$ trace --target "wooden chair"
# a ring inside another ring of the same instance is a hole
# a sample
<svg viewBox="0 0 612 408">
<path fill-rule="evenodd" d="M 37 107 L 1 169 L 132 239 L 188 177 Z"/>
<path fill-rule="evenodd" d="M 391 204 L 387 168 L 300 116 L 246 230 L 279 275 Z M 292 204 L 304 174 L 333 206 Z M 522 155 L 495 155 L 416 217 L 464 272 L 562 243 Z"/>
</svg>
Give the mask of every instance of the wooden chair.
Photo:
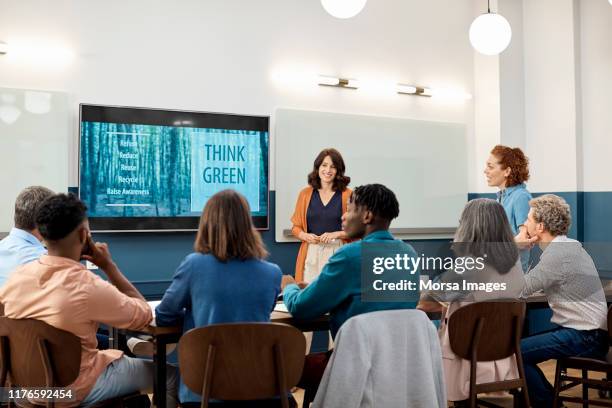
<svg viewBox="0 0 612 408">
<path fill-rule="evenodd" d="M 0 379 L 0 386 L 5 387 L 10 379 L 10 385 L 17 387 L 66 387 L 74 382 L 78 376 L 81 362 L 81 348 L 80 339 L 71 333 L 55 328 L 41 321 L 30 319 L 12 319 L 5 317 L 0 317 L 0 358 L 1 362 Z M 150 407 L 149 396 L 136 394 L 131 395 L 97 403 L 95 407 L 119 408 L 126 407 Z M 32 407 L 42 407 L 23 400 L 19 402 L 19 406 Z M 49 407 L 55 406 L 52 401 L 48 401 L 44 406 Z"/>
<path fill-rule="evenodd" d="M 255 406 L 254 400 L 272 399 L 280 395 L 280 403 L 283 408 L 289 408 L 289 399 L 287 395 L 300 378 L 304 362 L 305 342 L 303 334 L 292 326 L 276 323 L 234 323 L 230 324 L 219 324 L 190 330 L 181 337 L 178 347 L 180 372 L 182 380 L 188 388 L 202 396 L 200 407 L 208 407 L 210 399 L 233 401 L 245 401 L 248 406 Z"/>
<path fill-rule="evenodd" d="M 601 391 L 612 391 L 612 381 L 608 379 L 612 374 L 612 364 L 606 361 L 589 358 L 575 357 L 568 357 L 557 360 L 555 378 L 553 407 L 558 407 L 562 401 L 579 403 L 583 403 L 583 407 L 588 407 L 589 403 L 596 406 L 612 407 L 612 402 L 606 401 L 598 401 L 590 400 L 588 394 L 588 389 L 593 388 Z M 579 385 L 582 385 L 582 398 L 559 395 L 560 393 Z M 609 306 L 607 317 L 608 331 L 608 339 L 609 345 L 612 345 L 612 306 Z M 592 371 L 606 374 L 606 378 L 599 380 L 587 378 L 589 371 Z M 576 377 L 568 374 L 566 369 L 576 369 L 581 370 L 581 377 Z"/>
<path fill-rule="evenodd" d="M 522 401 L 525 407 L 529 407 L 529 400 L 524 370 L 520 348 L 521 333 L 526 307 L 524 302 L 480 302 L 461 307 L 451 315 L 448 324 L 449 336 L 451 349 L 457 356 L 470 361 L 470 378 L 469 407 L 475 407 L 479 404 L 485 406 L 496 406 L 495 404 L 477 399 L 477 394 L 500 391 L 521 389 Z M 518 379 L 476 384 L 477 362 L 482 361 L 491 361 L 507 358 L 515 354 L 519 375 Z"/>
</svg>

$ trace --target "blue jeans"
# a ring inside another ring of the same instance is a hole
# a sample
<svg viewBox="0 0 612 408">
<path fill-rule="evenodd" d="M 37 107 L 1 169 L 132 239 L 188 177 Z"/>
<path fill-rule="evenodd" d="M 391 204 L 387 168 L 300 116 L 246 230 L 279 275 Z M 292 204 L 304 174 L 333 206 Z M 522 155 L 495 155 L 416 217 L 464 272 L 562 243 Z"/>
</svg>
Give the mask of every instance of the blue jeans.
<svg viewBox="0 0 612 408">
<path fill-rule="evenodd" d="M 98 402 L 136 392 L 141 392 L 152 393 L 153 389 L 154 369 L 154 365 L 152 361 L 148 360 L 124 356 L 110 363 L 98 378 L 93 388 L 80 405 L 85 407 Z M 177 404 L 178 380 L 178 371 L 175 366 L 167 365 L 167 391 L 166 406 L 169 408 L 175 408 Z"/>
<path fill-rule="evenodd" d="M 526 338 L 521 341 L 521 350 L 531 405 L 535 407 L 552 407 L 554 392 L 553 386 L 547 380 L 537 364 L 550 359 L 556 359 L 566 357 L 584 357 L 600 359 L 604 359 L 608 350 L 608 333 L 603 330 L 578 330 L 561 327 L 552 331 Z"/>
</svg>

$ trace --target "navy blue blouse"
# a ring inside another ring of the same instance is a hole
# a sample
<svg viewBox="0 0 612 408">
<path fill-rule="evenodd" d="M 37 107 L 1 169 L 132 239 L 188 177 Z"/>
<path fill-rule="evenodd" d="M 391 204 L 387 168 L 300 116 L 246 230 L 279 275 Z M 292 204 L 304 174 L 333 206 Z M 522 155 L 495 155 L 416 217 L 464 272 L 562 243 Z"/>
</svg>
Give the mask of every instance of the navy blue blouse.
<svg viewBox="0 0 612 408">
<path fill-rule="evenodd" d="M 316 235 L 320 235 L 327 232 L 341 231 L 342 203 L 342 194 L 340 191 L 336 191 L 327 205 L 324 205 L 319 194 L 318 190 L 315 190 L 312 195 L 307 211 L 307 223 L 308 233 L 312 233 Z"/>
</svg>

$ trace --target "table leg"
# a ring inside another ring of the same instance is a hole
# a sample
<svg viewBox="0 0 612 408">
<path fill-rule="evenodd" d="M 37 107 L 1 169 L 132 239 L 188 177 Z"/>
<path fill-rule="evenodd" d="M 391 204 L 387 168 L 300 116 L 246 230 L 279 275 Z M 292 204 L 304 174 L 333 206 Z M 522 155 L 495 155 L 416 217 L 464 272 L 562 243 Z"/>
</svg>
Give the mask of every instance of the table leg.
<svg viewBox="0 0 612 408">
<path fill-rule="evenodd" d="M 109 349 L 119 349 L 119 331 L 117 328 L 113 327 L 109 327 Z"/>
<path fill-rule="evenodd" d="M 166 408 L 166 375 L 167 377 L 166 368 L 166 349 L 167 341 L 161 335 L 155 339 L 154 365 L 155 369 L 154 382 L 154 403 L 157 408 Z"/>
</svg>

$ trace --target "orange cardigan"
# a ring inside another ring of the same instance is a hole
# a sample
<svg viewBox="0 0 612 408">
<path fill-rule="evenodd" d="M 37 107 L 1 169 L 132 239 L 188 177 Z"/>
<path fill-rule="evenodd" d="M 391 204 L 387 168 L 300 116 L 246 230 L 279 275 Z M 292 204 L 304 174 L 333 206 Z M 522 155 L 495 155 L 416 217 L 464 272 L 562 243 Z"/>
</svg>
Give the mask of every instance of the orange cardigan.
<svg viewBox="0 0 612 408">
<path fill-rule="evenodd" d="M 291 219 L 293 225 L 292 230 L 292 234 L 297 238 L 301 232 L 308 232 L 307 225 L 307 211 L 314 189 L 309 186 L 300 191 L 296 204 L 294 213 Z M 295 279 L 298 281 L 302 281 L 304 277 L 305 260 L 307 255 L 308 247 L 308 243 L 303 241 L 302 241 L 296 261 L 295 274 Z M 342 214 L 346 213 L 348 200 L 353 190 L 346 188 L 342 193 Z"/>
</svg>

